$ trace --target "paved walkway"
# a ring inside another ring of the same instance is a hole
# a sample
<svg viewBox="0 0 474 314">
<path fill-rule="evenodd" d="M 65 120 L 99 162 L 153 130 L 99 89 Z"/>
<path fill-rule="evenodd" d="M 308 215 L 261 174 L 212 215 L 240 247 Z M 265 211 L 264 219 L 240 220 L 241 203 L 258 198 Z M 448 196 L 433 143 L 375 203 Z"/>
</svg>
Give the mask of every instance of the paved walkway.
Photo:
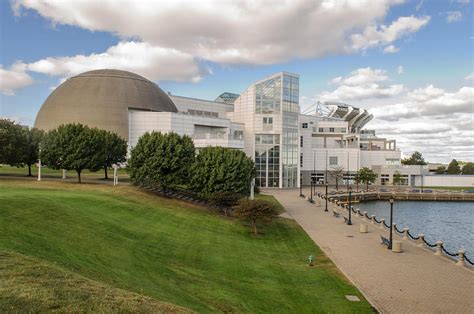
<svg viewBox="0 0 474 314">
<path fill-rule="evenodd" d="M 463 267 L 456 266 L 454 262 L 446 257 L 435 256 L 433 252 L 419 247 L 409 241 L 403 241 L 404 252 L 400 254 L 391 252 L 384 246 L 380 244 L 380 234 L 388 238 L 388 233 L 376 225 L 369 224 L 369 233 L 365 234 L 359 233 L 359 224 L 364 221 L 360 218 L 353 218 L 353 226 L 347 226 L 342 217 L 338 218 L 333 217 L 331 204 L 328 213 L 324 212 L 323 207 L 311 204 L 306 200 L 299 197 L 299 190 L 268 190 L 264 192 L 274 195 L 286 209 L 291 216 L 300 224 L 309 235 L 334 262 L 338 267 L 359 289 L 374 306 L 382 313 L 474 313 L 474 271 Z"/>
</svg>

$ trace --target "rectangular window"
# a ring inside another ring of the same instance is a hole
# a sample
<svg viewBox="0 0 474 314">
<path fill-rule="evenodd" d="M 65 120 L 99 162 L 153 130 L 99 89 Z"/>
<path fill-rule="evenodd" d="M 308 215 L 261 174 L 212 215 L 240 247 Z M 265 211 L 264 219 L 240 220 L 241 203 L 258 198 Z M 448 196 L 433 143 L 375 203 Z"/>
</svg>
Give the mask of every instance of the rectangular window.
<svg viewBox="0 0 474 314">
<path fill-rule="evenodd" d="M 263 124 L 266 125 L 272 125 L 273 123 L 273 118 L 271 117 L 264 117 L 263 120 Z"/>
<path fill-rule="evenodd" d="M 300 147 L 303 147 L 303 136 L 300 136 Z"/>
<path fill-rule="evenodd" d="M 302 123 L 302 127 L 303 129 L 307 129 L 308 127 L 308 123 Z"/>
<path fill-rule="evenodd" d="M 330 156 L 329 159 L 329 165 L 331 166 L 338 165 L 338 157 L 336 156 Z"/>
<path fill-rule="evenodd" d="M 323 133 L 324 132 L 324 128 L 319 128 L 318 132 Z"/>
<path fill-rule="evenodd" d="M 333 128 L 329 128 L 329 132 L 334 132 L 336 130 Z"/>
<path fill-rule="evenodd" d="M 300 167 L 303 167 L 303 154 L 301 154 L 300 157 Z"/>
</svg>

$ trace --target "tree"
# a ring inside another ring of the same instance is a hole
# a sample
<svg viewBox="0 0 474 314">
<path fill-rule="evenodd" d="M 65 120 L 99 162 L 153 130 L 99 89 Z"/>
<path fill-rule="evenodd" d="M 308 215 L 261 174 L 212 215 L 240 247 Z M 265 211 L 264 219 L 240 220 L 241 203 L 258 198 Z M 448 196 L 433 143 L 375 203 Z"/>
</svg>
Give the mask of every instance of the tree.
<svg viewBox="0 0 474 314">
<path fill-rule="evenodd" d="M 250 191 L 250 185 L 252 180 L 255 176 L 255 168 L 254 163 L 251 158 L 247 157 L 245 153 L 239 150 L 220 147 L 206 147 L 200 151 L 191 170 L 192 175 L 191 182 L 191 187 L 203 197 L 208 197 L 217 192 L 230 192 L 242 195 L 249 195 Z"/>
<path fill-rule="evenodd" d="M 453 159 L 449 164 L 447 169 L 447 173 L 450 174 L 459 174 L 461 173 L 461 169 L 459 165 L 459 164 L 456 159 Z"/>
<path fill-rule="evenodd" d="M 235 212 L 237 216 L 246 219 L 250 220 L 254 234 L 258 234 L 257 225 L 257 221 L 262 220 L 269 219 L 276 215 L 276 211 L 272 203 L 262 200 L 250 200 L 245 198 L 241 199 L 235 207 Z"/>
<path fill-rule="evenodd" d="M 358 174 L 359 181 L 366 184 L 366 188 L 368 191 L 368 187 L 369 183 L 374 183 L 378 176 L 373 170 L 367 167 L 362 167 L 364 168 L 359 169 Z"/>
<path fill-rule="evenodd" d="M 37 162 L 39 157 L 39 146 L 42 139 L 44 135 L 44 131 L 34 128 L 23 129 L 23 135 L 25 138 L 25 145 L 22 151 L 23 155 L 22 156 L 22 162 L 28 166 L 28 176 L 32 176 L 31 170 L 31 166 Z"/>
<path fill-rule="evenodd" d="M 100 132 L 97 128 L 92 129 L 81 124 L 68 124 L 60 126 L 56 129 L 49 131 L 44 137 L 41 143 L 41 160 L 52 169 L 63 169 L 76 171 L 78 176 L 78 182 L 81 183 L 81 173 L 83 169 L 90 169 L 94 171 L 102 168 L 102 144 Z"/>
<path fill-rule="evenodd" d="M 438 174 L 444 174 L 446 171 L 446 167 L 442 166 L 438 166 L 440 167 L 437 167 L 436 172 Z"/>
<path fill-rule="evenodd" d="M 223 209 L 225 217 L 226 215 L 227 217 L 227 212 L 229 208 L 235 206 L 242 197 L 242 195 L 232 192 L 226 191 L 228 192 L 216 192 L 210 196 L 209 200 L 210 198 L 211 203 Z"/>
<path fill-rule="evenodd" d="M 344 168 L 340 166 L 333 166 L 329 171 L 330 175 L 335 179 L 336 185 L 336 190 L 338 190 L 338 181 L 343 178 L 344 174 Z"/>
<path fill-rule="evenodd" d="M 192 140 L 188 135 L 181 136 L 175 133 L 169 133 L 165 134 L 158 132 L 147 133 L 141 136 L 136 146 L 131 150 L 131 154 L 127 168 L 130 175 L 131 182 L 136 185 L 145 185 L 158 186 L 162 187 L 166 196 L 167 189 L 173 185 L 187 183 L 189 178 L 190 168 L 194 162 L 195 156 L 195 148 Z"/>
<path fill-rule="evenodd" d="M 465 175 L 473 175 L 474 173 L 474 163 L 472 162 L 468 162 L 463 166 L 462 170 L 462 174 Z"/>
<path fill-rule="evenodd" d="M 402 160 L 402 164 L 405 165 L 425 165 L 427 164 L 422 156 L 422 155 L 420 152 L 416 151 L 408 158 L 406 158 Z"/>
<path fill-rule="evenodd" d="M 393 185 L 401 185 L 403 183 L 404 179 L 402 175 L 399 171 L 395 171 L 393 175 Z"/>
<path fill-rule="evenodd" d="M 26 145 L 26 139 L 24 135 L 24 131 L 23 127 L 8 119 L 0 119 L 0 164 L 6 164 L 18 167 L 23 166 L 24 149 Z"/>
<path fill-rule="evenodd" d="M 102 142 L 102 156 L 103 160 L 102 162 L 104 170 L 105 179 L 108 179 L 108 175 L 107 170 L 109 168 L 114 164 L 121 163 L 126 161 L 127 149 L 127 142 L 117 134 L 104 130 L 100 130 L 100 134 Z"/>
</svg>

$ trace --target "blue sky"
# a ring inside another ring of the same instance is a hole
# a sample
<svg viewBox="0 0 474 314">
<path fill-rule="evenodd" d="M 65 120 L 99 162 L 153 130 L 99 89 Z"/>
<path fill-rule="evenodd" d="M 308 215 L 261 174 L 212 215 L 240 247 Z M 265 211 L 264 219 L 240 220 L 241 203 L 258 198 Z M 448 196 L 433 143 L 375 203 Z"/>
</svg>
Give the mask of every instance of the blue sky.
<svg viewBox="0 0 474 314">
<path fill-rule="evenodd" d="M 161 88 L 174 94 L 213 100 L 222 91 L 241 93 L 251 83 L 275 72 L 286 71 L 300 74 L 300 102 L 303 109 L 318 100 L 338 100 L 369 109 L 377 117 L 367 126 L 377 128 L 379 135 L 397 139 L 403 152 L 407 154 L 417 149 L 433 161 L 447 161 L 453 158 L 474 160 L 472 136 L 473 112 L 473 49 L 473 4 L 466 0 L 427 0 L 423 1 L 381 0 L 377 2 L 327 0 L 313 2 L 281 1 L 269 10 L 268 3 L 239 1 L 201 2 L 199 7 L 194 7 L 196 3 L 154 1 L 117 6 L 115 1 L 104 1 L 97 7 L 97 1 L 66 2 L 17 0 L 0 2 L 1 39 L 0 116 L 14 119 L 32 126 L 37 112 L 52 89 L 69 76 L 97 67 L 120 67 L 140 74 L 158 83 Z M 450 148 L 442 153 L 427 143 L 427 138 Z M 228 17 L 216 16 L 216 12 L 228 12 Z"/>
</svg>

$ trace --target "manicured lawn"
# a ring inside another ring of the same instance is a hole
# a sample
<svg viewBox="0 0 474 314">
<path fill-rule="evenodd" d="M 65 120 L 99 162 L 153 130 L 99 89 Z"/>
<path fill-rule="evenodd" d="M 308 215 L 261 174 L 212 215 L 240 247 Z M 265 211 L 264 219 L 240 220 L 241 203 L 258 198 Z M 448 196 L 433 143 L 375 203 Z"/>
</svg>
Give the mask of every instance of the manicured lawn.
<svg viewBox="0 0 474 314">
<path fill-rule="evenodd" d="M 22 313 L 32 313 L 57 311 L 62 312 L 98 312 L 102 313 L 109 312 L 148 312 L 185 313 L 191 311 L 141 295 L 109 286 L 65 270 L 57 266 L 46 263 L 39 260 L 16 253 L 8 252 L 0 252 L 0 313 L 8 313 L 20 308 Z"/>
<path fill-rule="evenodd" d="M 21 253 L 108 285 L 202 312 L 215 311 L 300 313 L 304 312 L 319 313 L 336 312 L 340 313 L 371 312 L 371 308 L 358 291 L 341 274 L 334 265 L 294 221 L 278 219 L 262 228 L 260 236 L 253 236 L 248 226 L 238 221 L 224 218 L 202 208 L 174 200 L 164 199 L 129 186 L 92 185 L 45 181 L 41 182 L 20 180 L 0 179 L 0 251 Z M 314 267 L 307 266 L 307 256 L 314 254 L 317 261 Z M 349 294 L 358 295 L 362 302 L 350 302 L 344 298 Z"/>
<path fill-rule="evenodd" d="M 28 176 L 28 167 L 13 167 L 6 165 L 0 165 L 0 175 L 7 176 Z M 101 180 L 105 177 L 103 169 L 96 172 L 92 172 L 88 170 L 82 170 L 81 176 L 83 180 Z M 42 167 L 42 176 L 46 178 L 62 178 L 62 170 L 56 170 L 45 167 Z M 119 169 L 119 179 L 128 179 L 128 175 L 125 169 Z M 67 178 L 77 179 L 77 173 L 74 171 L 67 171 Z M 38 174 L 38 169 L 36 166 L 32 166 L 32 176 L 36 177 Z M 113 169 L 109 169 L 108 174 L 109 180 L 112 181 L 113 179 Z"/>
</svg>

